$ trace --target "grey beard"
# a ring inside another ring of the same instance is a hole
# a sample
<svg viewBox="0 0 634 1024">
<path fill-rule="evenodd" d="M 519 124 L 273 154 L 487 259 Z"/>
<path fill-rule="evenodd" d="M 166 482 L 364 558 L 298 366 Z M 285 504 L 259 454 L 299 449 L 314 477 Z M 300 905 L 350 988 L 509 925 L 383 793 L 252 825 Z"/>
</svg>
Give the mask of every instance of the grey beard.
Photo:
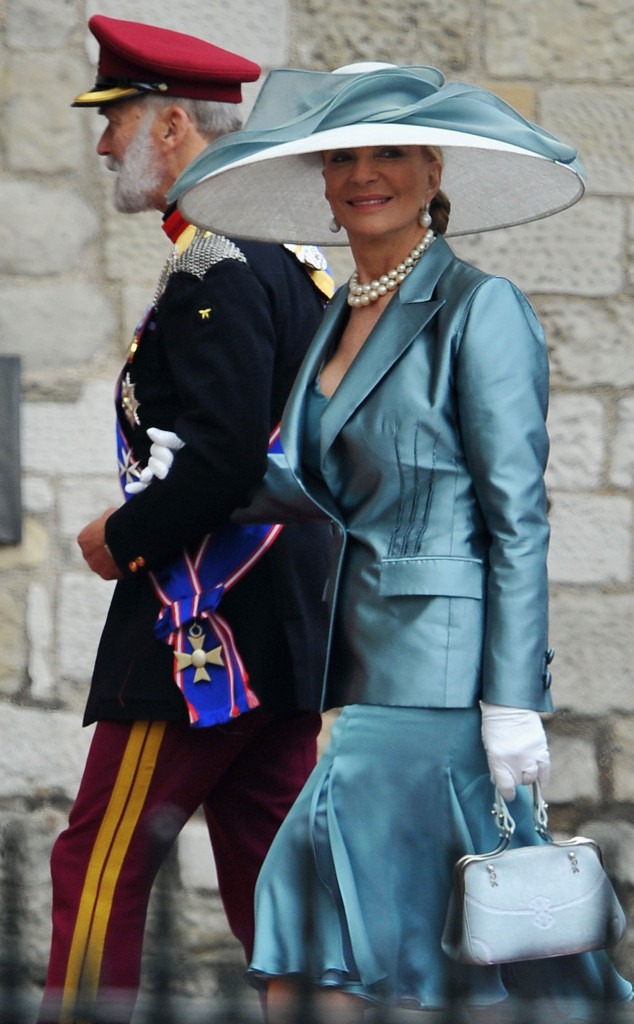
<svg viewBox="0 0 634 1024">
<path fill-rule="evenodd" d="M 121 163 L 110 156 L 106 158 L 106 167 L 118 174 L 114 188 L 113 201 L 116 209 L 123 213 L 134 213 L 147 211 L 156 208 L 155 195 L 161 178 L 155 159 L 150 135 L 151 119 L 145 118 L 128 148 Z"/>
</svg>

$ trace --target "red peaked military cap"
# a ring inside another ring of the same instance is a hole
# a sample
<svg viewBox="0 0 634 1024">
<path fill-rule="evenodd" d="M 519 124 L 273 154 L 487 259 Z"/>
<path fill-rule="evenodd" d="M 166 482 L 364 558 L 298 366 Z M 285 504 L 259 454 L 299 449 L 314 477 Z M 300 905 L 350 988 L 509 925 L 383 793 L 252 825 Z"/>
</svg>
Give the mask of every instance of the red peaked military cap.
<svg viewBox="0 0 634 1024">
<path fill-rule="evenodd" d="M 88 27 L 100 44 L 98 75 L 93 89 L 76 97 L 72 106 L 98 106 L 149 93 L 178 97 L 239 103 L 242 98 L 241 83 L 256 81 L 262 71 L 257 64 L 232 52 L 190 35 L 147 24 L 95 15 L 88 21 Z"/>
</svg>

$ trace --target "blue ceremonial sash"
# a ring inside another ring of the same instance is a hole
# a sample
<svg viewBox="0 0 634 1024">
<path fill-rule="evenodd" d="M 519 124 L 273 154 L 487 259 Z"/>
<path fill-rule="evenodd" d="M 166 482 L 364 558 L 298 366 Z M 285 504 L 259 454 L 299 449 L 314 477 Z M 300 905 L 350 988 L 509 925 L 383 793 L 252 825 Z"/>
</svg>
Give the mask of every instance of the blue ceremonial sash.
<svg viewBox="0 0 634 1024">
<path fill-rule="evenodd" d="M 279 525 L 236 525 L 228 522 L 212 534 L 205 536 L 195 551 L 187 552 L 163 569 L 147 573 L 162 607 L 154 626 L 155 637 L 174 648 L 174 679 L 185 700 L 191 726 L 204 727 L 225 722 L 258 705 L 259 701 L 249 685 L 248 674 L 239 654 L 229 625 L 216 609 L 224 593 L 248 572 L 275 540 L 283 528 Z M 120 481 L 126 501 L 134 496 L 126 493 L 125 486 L 141 470 L 117 420 L 117 444 Z M 279 427 L 270 436 L 269 452 L 280 452 Z"/>
</svg>

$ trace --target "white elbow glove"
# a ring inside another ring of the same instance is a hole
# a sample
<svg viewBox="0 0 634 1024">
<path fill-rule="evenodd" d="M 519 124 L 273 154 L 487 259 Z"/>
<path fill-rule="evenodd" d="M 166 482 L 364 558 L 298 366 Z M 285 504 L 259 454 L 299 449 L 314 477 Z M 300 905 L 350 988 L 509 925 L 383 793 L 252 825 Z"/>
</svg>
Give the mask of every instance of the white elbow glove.
<svg viewBox="0 0 634 1024">
<path fill-rule="evenodd" d="M 138 480 L 126 485 L 124 490 L 130 494 L 136 494 L 147 488 L 154 478 L 165 479 L 172 465 L 174 457 L 174 452 L 183 448 L 185 443 L 173 431 L 166 431 L 159 428 L 149 428 L 146 433 L 152 442 L 148 464 L 141 472 Z"/>
<path fill-rule="evenodd" d="M 550 774 L 550 757 L 544 728 L 539 714 L 533 710 L 500 706 L 481 702 L 482 726 L 482 737 L 493 784 L 497 786 L 505 800 L 514 800 L 517 785 L 529 785 L 536 781 L 546 787 Z"/>
</svg>

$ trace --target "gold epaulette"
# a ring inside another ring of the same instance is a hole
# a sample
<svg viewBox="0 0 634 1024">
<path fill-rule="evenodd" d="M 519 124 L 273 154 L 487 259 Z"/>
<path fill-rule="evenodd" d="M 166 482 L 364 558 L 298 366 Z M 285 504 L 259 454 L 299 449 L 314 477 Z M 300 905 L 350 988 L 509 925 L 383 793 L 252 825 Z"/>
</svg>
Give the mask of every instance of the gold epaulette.
<svg viewBox="0 0 634 1024">
<path fill-rule="evenodd" d="M 335 282 L 325 257 L 317 246 L 288 243 L 283 246 L 295 255 L 299 262 L 303 264 L 316 287 L 328 301 L 333 296 L 335 289 Z"/>
</svg>

